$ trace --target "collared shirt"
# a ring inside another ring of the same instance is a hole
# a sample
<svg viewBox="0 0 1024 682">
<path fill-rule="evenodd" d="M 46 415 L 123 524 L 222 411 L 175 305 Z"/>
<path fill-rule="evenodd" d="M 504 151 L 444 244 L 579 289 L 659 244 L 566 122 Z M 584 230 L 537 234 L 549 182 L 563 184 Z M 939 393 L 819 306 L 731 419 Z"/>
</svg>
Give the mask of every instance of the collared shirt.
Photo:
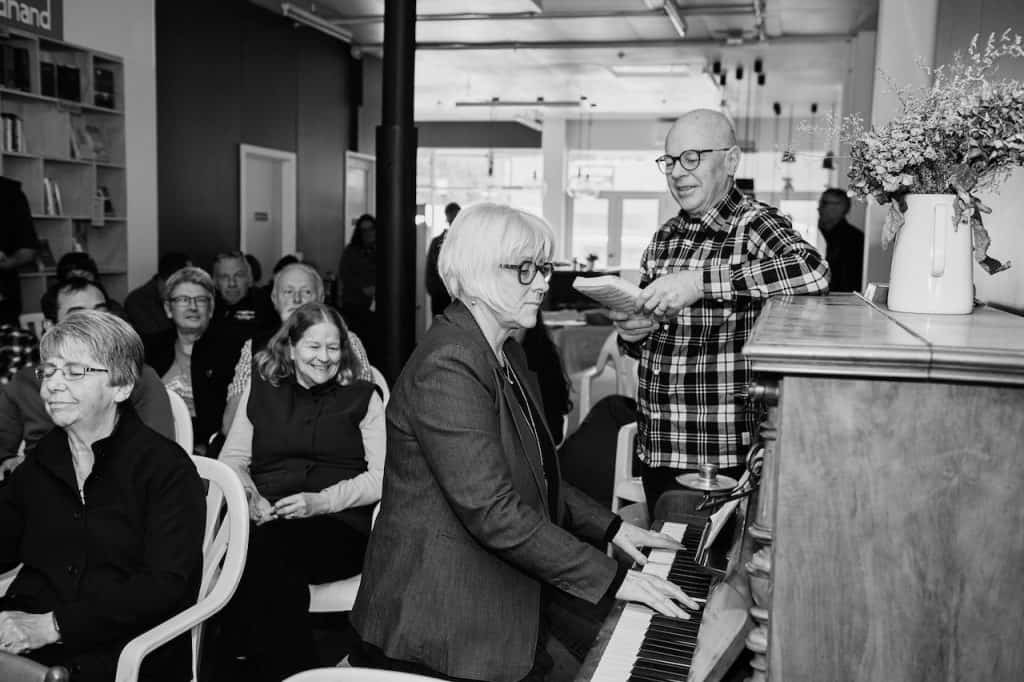
<svg viewBox="0 0 1024 682">
<path fill-rule="evenodd" d="M 692 218 L 682 211 L 657 230 L 641 261 L 641 288 L 663 275 L 692 269 L 703 273 L 704 299 L 682 310 L 677 318 L 663 323 L 640 343 L 619 342 L 624 352 L 640 359 L 638 400 L 639 412 L 637 440 L 640 458 L 650 466 L 692 469 L 705 462 L 724 468 L 742 464 L 746 448 L 755 440 L 756 413 L 734 397 L 751 379 L 750 363 L 740 354 L 766 298 L 782 294 L 820 294 L 828 291 L 828 265 L 818 252 L 794 231 L 789 220 L 774 208 L 750 199 L 733 186 L 724 199 L 699 218 Z"/>
<path fill-rule="evenodd" d="M 38 362 L 38 340 L 31 332 L 8 324 L 2 324 L 0 328 L 0 384 L 5 384 L 11 381 L 21 368 L 31 366 Z"/>
</svg>

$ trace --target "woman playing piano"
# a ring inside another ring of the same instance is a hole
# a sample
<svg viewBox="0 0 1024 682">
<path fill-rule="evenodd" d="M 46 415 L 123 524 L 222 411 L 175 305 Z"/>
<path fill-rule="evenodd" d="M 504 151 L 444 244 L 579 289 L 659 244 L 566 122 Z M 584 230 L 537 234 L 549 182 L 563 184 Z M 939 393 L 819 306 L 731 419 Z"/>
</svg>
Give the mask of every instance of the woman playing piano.
<svg viewBox="0 0 1024 682">
<path fill-rule="evenodd" d="M 697 606 L 679 588 L 664 580 L 624 568 L 576 535 L 611 542 L 642 563 L 638 546 L 677 547 L 672 539 L 628 524 L 562 481 L 534 375 L 527 370 L 522 348 L 510 336 L 515 329 L 533 326 L 552 271 L 553 232 L 541 218 L 506 206 L 479 204 L 461 212 L 450 228 L 439 258 L 439 272 L 456 302 L 436 319 L 397 380 L 387 411 L 388 464 L 385 470 L 381 510 L 367 550 L 361 584 L 351 619 L 361 641 L 349 659 L 356 665 L 387 668 L 447 678 L 508 682 L 542 678 L 542 589 L 547 585 L 594 604 L 606 595 L 643 602 L 668 616 L 687 617 L 680 605 Z"/>
</svg>

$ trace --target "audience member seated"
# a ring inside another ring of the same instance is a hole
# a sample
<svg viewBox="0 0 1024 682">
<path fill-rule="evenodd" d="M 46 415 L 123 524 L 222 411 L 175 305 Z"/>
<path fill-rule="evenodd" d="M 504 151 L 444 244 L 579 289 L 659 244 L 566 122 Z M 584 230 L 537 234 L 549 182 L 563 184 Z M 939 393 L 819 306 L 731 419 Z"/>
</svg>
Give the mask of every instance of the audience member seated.
<svg viewBox="0 0 1024 682">
<path fill-rule="evenodd" d="M 183 398 L 193 419 L 195 444 L 201 452 L 209 438 L 219 429 L 223 408 L 223 400 L 218 406 L 211 396 L 210 384 L 215 373 L 214 361 L 217 354 L 210 347 L 212 343 L 208 336 L 211 318 L 215 304 L 215 291 L 211 277 L 201 268 L 188 266 L 172 274 L 167 282 L 167 296 L 164 310 L 174 326 L 171 330 L 144 338 L 146 361 L 160 376 L 164 384 Z"/>
<path fill-rule="evenodd" d="M 31 455 L 38 443 L 54 426 L 40 393 L 40 382 L 35 372 L 36 367 L 26 366 L 17 373 L 14 378 L 0 393 L 0 472 L 15 466 L 20 462 L 16 456 L 23 441 L 25 454 Z M 81 311 L 107 311 L 106 295 L 100 283 L 74 276 L 51 285 L 40 301 L 45 320 L 44 327 L 49 328 L 67 319 L 69 315 Z M 144 424 L 167 438 L 174 439 L 174 429 L 170 403 L 164 387 L 155 371 L 147 365 L 143 365 L 128 398 L 129 403 Z"/>
<path fill-rule="evenodd" d="M 80 277 L 93 282 L 100 282 L 100 276 L 99 269 L 94 259 L 87 252 L 68 252 L 59 259 L 56 268 L 56 276 L 58 281 L 64 281 L 71 277 Z M 120 303 L 108 297 L 106 310 L 124 318 L 124 310 Z"/>
<path fill-rule="evenodd" d="M 309 585 L 339 580 L 360 573 L 374 504 L 380 499 L 385 453 L 384 405 L 373 383 L 358 379 L 356 361 L 339 312 L 321 303 L 308 303 L 296 309 L 255 360 L 251 385 L 241 397 L 246 409 L 237 413 L 219 459 L 236 469 L 249 495 L 251 517 L 256 526 L 250 542 L 246 568 L 238 591 L 225 617 L 227 629 L 249 631 L 252 656 L 267 679 L 276 681 L 317 664 L 309 617 Z"/>
<path fill-rule="evenodd" d="M 564 417 L 571 409 L 569 382 L 565 374 L 557 348 L 552 340 L 538 307 L 535 326 L 518 330 L 515 335 L 526 355 L 528 369 L 535 374 L 539 383 L 545 420 L 555 443 L 561 443 L 564 436 Z"/>
<path fill-rule="evenodd" d="M 339 274 L 341 306 L 342 315 L 349 326 L 360 338 L 366 340 L 372 354 L 376 351 L 377 342 L 374 306 L 376 278 L 376 223 L 373 215 L 365 214 L 359 217 L 349 243 L 345 248 L 339 264 Z"/>
<path fill-rule="evenodd" d="M 580 425 L 559 448 L 559 458 L 563 478 L 598 502 L 610 507 L 614 488 L 615 466 L 618 433 L 621 427 L 637 420 L 637 405 L 634 399 L 620 395 L 609 395 L 598 401 L 590 410 Z M 634 454 L 634 471 L 639 472 L 642 465 Z"/>
<path fill-rule="evenodd" d="M 216 288 L 217 299 L 213 320 L 214 327 L 224 325 L 240 336 L 239 347 L 243 338 L 249 338 L 258 331 L 277 326 L 278 319 L 268 302 L 256 296 L 252 288 L 252 274 L 247 260 L 241 252 L 234 251 L 220 254 L 214 260 L 212 272 Z"/>
<path fill-rule="evenodd" d="M 275 274 L 271 296 L 274 307 L 281 319 L 286 322 L 294 311 L 302 305 L 311 302 L 324 302 L 324 285 L 319 273 L 309 265 L 296 261 L 287 265 Z M 227 402 L 224 411 L 222 430 L 226 434 L 231 426 L 242 394 L 247 387 L 251 376 L 253 351 L 258 352 L 265 348 L 273 332 L 263 332 L 244 342 L 234 370 L 234 376 L 227 390 Z M 367 381 L 373 380 L 365 350 L 361 341 L 353 332 L 349 331 L 348 336 L 356 361 L 358 378 Z"/>
<path fill-rule="evenodd" d="M 165 312 L 166 283 L 171 274 L 184 267 L 192 264 L 185 254 L 177 252 L 168 252 L 159 259 L 158 271 L 147 283 L 129 293 L 124 303 L 125 317 L 142 337 L 169 331 L 173 328 L 173 324 Z"/>
<path fill-rule="evenodd" d="M 143 346 L 136 332 L 123 320 L 108 313 L 87 311 L 71 314 L 42 337 L 42 362 L 38 367 L 43 402 L 56 427 L 40 440 L 33 454 L 0 488 L 0 572 L 22 566 L 0 604 L 0 651 L 27 656 L 42 663 L 68 667 L 75 682 L 111 682 L 120 650 L 128 641 L 196 602 L 202 572 L 202 547 L 206 509 L 202 483 L 191 460 L 176 444 L 143 424 L 128 400 L 142 369 Z M 163 682 L 184 682 L 191 679 L 191 646 L 187 633 L 147 657 L 140 679 Z"/>
<path fill-rule="evenodd" d="M 9 324 L 0 324 L 0 385 L 9 383 L 21 368 L 37 363 L 38 358 L 38 341 L 31 331 Z"/>
</svg>

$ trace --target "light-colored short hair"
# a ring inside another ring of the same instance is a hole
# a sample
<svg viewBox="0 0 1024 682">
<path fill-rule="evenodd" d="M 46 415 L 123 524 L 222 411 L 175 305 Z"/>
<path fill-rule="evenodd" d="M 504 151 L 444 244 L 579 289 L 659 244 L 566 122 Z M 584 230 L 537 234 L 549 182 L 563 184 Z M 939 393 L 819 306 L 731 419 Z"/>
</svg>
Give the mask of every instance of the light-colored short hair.
<svg viewBox="0 0 1024 682">
<path fill-rule="evenodd" d="M 298 262 L 288 264 L 275 274 L 273 280 L 272 297 L 276 298 L 279 291 L 279 282 L 285 273 L 294 270 L 300 270 L 310 275 L 314 281 L 315 293 L 318 300 L 322 300 L 324 293 L 324 287 L 322 278 L 318 271 L 313 267 L 305 263 Z"/>
<path fill-rule="evenodd" d="M 179 285 L 185 283 L 197 284 L 207 290 L 211 297 L 215 297 L 215 289 L 213 281 L 210 275 L 204 270 L 198 267 L 192 266 L 187 266 L 176 271 L 167 279 L 166 286 L 166 299 L 169 300 L 173 294 L 174 289 Z"/>
<path fill-rule="evenodd" d="M 452 223 L 441 249 L 438 261 L 439 274 L 452 297 L 466 302 L 470 299 L 478 299 L 495 310 L 504 311 L 513 308 L 522 293 L 507 284 L 512 281 L 518 286 L 518 279 L 506 277 L 515 271 L 503 271 L 499 266 L 503 264 L 518 264 L 524 260 L 532 259 L 542 262 L 551 261 L 554 245 L 554 235 L 550 226 L 541 218 L 531 213 L 508 206 L 490 203 L 478 203 L 462 209 Z"/>
<path fill-rule="evenodd" d="M 40 357 L 43 362 L 66 351 L 71 347 L 84 349 L 90 357 L 109 371 L 110 384 L 116 387 L 134 385 L 141 373 L 144 360 L 144 348 L 138 333 L 124 320 L 113 314 L 99 311 L 79 311 L 72 313 L 45 333 L 40 343 Z"/>
</svg>

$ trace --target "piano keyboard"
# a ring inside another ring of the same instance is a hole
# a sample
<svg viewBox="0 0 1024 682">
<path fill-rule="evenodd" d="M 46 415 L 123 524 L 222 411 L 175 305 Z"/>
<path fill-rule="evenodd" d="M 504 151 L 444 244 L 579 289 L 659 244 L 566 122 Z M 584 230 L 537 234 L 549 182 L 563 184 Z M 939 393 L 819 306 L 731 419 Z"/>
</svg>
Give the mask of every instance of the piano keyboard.
<svg viewBox="0 0 1024 682">
<path fill-rule="evenodd" d="M 671 618 L 657 613 L 642 604 L 630 603 L 625 605 L 591 680 L 595 682 L 686 682 L 695 649 L 703 611 L 691 612 L 689 620 Z M 694 562 L 703 529 L 699 526 L 666 522 L 660 530 L 684 544 L 684 549 L 679 551 L 652 549 L 642 572 L 660 576 L 679 586 L 692 598 L 702 603 L 707 599 L 712 577 Z"/>
</svg>

